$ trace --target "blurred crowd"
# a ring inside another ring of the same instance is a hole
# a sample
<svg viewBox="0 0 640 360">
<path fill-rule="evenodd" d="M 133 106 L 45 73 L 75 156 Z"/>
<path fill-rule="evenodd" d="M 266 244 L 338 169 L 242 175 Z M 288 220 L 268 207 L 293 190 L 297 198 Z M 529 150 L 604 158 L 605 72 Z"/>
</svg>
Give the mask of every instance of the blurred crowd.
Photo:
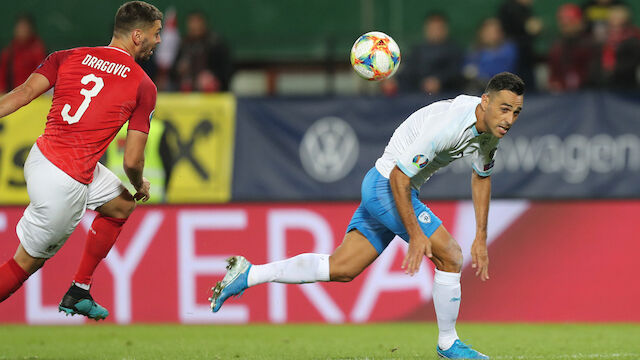
<svg viewBox="0 0 640 360">
<path fill-rule="evenodd" d="M 16 20 L 13 31 L 13 37 L 9 44 L 4 48 L 0 54 L 0 92 L 3 93 L 11 90 L 25 81 L 29 76 L 44 59 L 48 55 L 44 44 L 37 34 L 34 21 L 32 17 L 28 15 L 19 15 Z"/>
<path fill-rule="evenodd" d="M 147 62 L 141 65 L 157 85 L 159 91 L 204 92 L 222 92 L 229 91 L 233 67 L 231 52 L 229 47 L 219 34 L 210 29 L 206 16 L 201 12 L 193 12 L 188 14 L 186 18 L 186 34 L 181 38 L 178 28 L 175 10 L 169 9 L 165 14 L 164 26 L 161 35 L 162 41 L 156 50 L 154 56 Z"/>
<path fill-rule="evenodd" d="M 182 38 L 178 30 L 175 10 L 169 9 L 165 15 L 165 23 L 161 35 L 163 40 L 150 60 L 141 65 L 154 81 L 160 91 L 177 91 L 188 92 L 193 91 L 206 92 L 229 91 L 230 82 L 233 69 L 230 49 L 218 34 L 210 30 L 205 14 L 196 11 L 186 16 L 186 33 Z M 46 46 L 38 35 L 33 18 L 29 15 L 19 15 L 15 22 L 12 39 L 0 54 L 0 92 L 7 92 L 24 82 L 36 67 L 43 61 L 47 54 Z"/>
<path fill-rule="evenodd" d="M 589 88 L 633 89 L 639 87 L 640 55 L 640 29 L 634 25 L 628 4 L 621 0 L 589 0 L 581 4 L 567 3 L 559 6 L 556 13 L 556 20 L 559 33 L 547 54 L 536 53 L 535 42 L 546 26 L 533 12 L 533 0 L 507 0 L 502 3 L 494 17 L 487 18 L 479 25 L 474 42 L 466 50 L 451 39 L 449 19 L 445 13 L 433 12 L 425 17 L 423 26 L 424 40 L 413 48 L 404 59 L 398 75 L 382 84 L 382 91 L 389 96 L 399 92 L 414 92 L 419 91 L 434 94 L 445 91 L 464 91 L 474 93 L 481 92 L 489 78 L 500 72 L 507 71 L 519 74 L 527 84 L 529 89 L 547 89 L 553 92 L 561 92 Z M 546 65 L 543 80 L 537 73 L 538 64 Z"/>
<path fill-rule="evenodd" d="M 534 13 L 533 0 L 504 0 L 497 9 L 495 16 L 483 20 L 478 26 L 473 44 L 462 46 L 450 37 L 450 20 L 446 12 L 431 12 L 424 18 L 422 42 L 405 52 L 399 72 L 394 78 L 381 83 L 381 91 L 388 96 L 403 92 L 424 92 L 432 94 L 461 91 L 479 94 L 492 76 L 504 70 L 520 74 L 529 89 L 563 92 L 587 88 L 640 89 L 640 29 L 634 25 L 631 10 L 625 0 L 585 0 L 581 3 L 565 3 L 558 6 L 555 16 L 557 31 L 555 40 L 546 53 L 537 52 L 536 44 L 542 34 L 554 32 L 552 24 L 546 24 Z M 220 35 L 212 30 L 204 13 L 194 11 L 186 16 L 184 34 L 179 33 L 175 10 L 170 9 L 165 12 L 164 27 L 161 34 L 163 40 L 150 60 L 142 65 L 157 85 L 159 91 L 200 92 L 229 91 L 234 65 L 230 48 Z M 18 16 L 14 29 L 14 37 L 0 54 L 0 92 L 6 92 L 23 82 L 48 53 L 37 33 L 33 19 L 28 15 Z"/>
</svg>

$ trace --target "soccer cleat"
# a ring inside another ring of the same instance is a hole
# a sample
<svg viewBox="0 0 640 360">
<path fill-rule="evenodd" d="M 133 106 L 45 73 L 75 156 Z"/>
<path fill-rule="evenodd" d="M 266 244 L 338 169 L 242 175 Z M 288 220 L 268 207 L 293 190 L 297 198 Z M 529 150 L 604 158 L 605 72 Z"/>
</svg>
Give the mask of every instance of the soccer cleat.
<svg viewBox="0 0 640 360">
<path fill-rule="evenodd" d="M 95 302 L 88 291 L 75 286 L 73 282 L 72 285 L 64 296 L 58 307 L 60 312 L 64 312 L 67 316 L 70 315 L 80 314 L 97 321 L 106 318 L 109 314 L 108 310 Z"/>
<path fill-rule="evenodd" d="M 235 256 L 227 259 L 227 272 L 222 281 L 219 281 L 212 289 L 213 295 L 209 300 L 211 303 L 211 308 L 213 312 L 217 312 L 228 298 L 232 296 L 240 296 L 248 288 L 247 281 L 248 274 L 252 264 L 242 256 Z"/>
<path fill-rule="evenodd" d="M 443 350 L 437 345 L 437 352 L 440 357 L 447 359 L 489 359 L 489 357 L 473 349 L 469 346 L 457 339 L 454 343 L 448 350 Z"/>
</svg>

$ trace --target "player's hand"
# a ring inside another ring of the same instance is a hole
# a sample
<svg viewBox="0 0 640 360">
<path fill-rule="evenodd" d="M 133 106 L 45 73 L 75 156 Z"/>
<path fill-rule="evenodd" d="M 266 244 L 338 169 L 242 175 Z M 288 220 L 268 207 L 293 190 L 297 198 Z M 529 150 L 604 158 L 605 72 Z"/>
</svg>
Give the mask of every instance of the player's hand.
<svg viewBox="0 0 640 360">
<path fill-rule="evenodd" d="M 476 269 L 475 275 L 480 277 L 481 280 L 484 281 L 489 279 L 489 274 L 488 267 L 489 263 L 488 252 L 486 243 L 486 239 L 482 240 L 476 239 L 473 243 L 471 248 L 472 264 L 472 268 Z"/>
<path fill-rule="evenodd" d="M 142 185 L 138 188 L 134 189 L 136 190 L 136 195 L 135 193 L 134 198 L 136 201 L 140 201 L 145 202 L 149 200 L 150 196 L 150 183 L 147 179 L 143 177 L 142 180 Z"/>
<path fill-rule="evenodd" d="M 419 270 L 424 255 L 430 258 L 432 257 L 431 246 L 430 240 L 423 234 L 420 236 L 412 237 L 409 242 L 409 249 L 403 261 L 402 265 L 402 269 L 405 269 L 405 273 L 406 273 L 412 276 Z"/>
</svg>

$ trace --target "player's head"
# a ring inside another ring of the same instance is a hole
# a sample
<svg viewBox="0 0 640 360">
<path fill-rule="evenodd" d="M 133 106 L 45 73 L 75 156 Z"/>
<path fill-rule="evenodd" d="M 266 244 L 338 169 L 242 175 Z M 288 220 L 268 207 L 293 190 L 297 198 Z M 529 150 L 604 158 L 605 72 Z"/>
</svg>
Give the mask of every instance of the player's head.
<svg viewBox="0 0 640 360">
<path fill-rule="evenodd" d="M 508 72 L 503 72 L 492 77 L 487 86 L 485 92 L 482 96 L 481 107 L 484 112 L 483 118 L 479 120 L 482 131 L 487 131 L 499 138 L 502 138 L 516 121 L 522 109 L 523 103 L 524 83 L 518 76 Z"/>
<path fill-rule="evenodd" d="M 147 60 L 152 54 L 154 49 L 161 41 L 159 33 L 162 27 L 163 14 L 154 6 L 142 1 L 131 1 L 121 5 L 115 16 L 114 29 L 113 37 L 129 43 L 131 48 L 134 52 L 133 56 L 138 60 Z"/>
</svg>

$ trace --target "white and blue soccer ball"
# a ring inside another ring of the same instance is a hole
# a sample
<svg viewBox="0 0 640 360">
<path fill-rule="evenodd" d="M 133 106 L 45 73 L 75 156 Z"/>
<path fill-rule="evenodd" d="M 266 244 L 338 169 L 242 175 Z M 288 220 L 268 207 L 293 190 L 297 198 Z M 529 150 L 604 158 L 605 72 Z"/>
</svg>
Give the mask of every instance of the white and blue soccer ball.
<svg viewBox="0 0 640 360">
<path fill-rule="evenodd" d="M 351 50 L 350 60 L 353 67 L 357 74 L 366 80 L 377 81 L 391 77 L 398 69 L 401 59 L 400 50 L 397 44 L 391 37 L 384 33 L 376 31 L 372 31 L 360 36 L 355 42 Z"/>
</svg>

